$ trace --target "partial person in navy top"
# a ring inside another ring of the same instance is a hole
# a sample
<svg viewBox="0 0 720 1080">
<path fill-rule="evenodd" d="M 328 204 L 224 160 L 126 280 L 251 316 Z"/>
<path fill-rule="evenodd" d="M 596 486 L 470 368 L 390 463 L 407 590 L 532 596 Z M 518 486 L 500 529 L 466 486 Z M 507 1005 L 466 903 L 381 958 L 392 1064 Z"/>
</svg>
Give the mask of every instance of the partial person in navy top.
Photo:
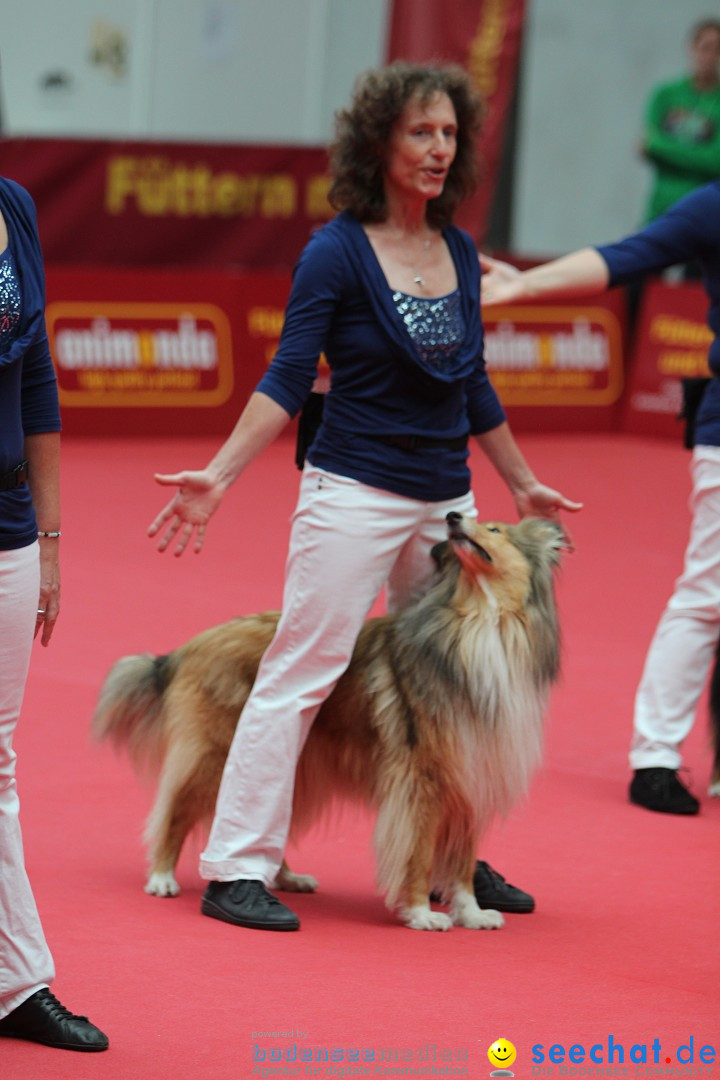
<svg viewBox="0 0 720 1080">
<path fill-rule="evenodd" d="M 484 305 L 523 301 L 541 297 L 580 296 L 630 282 L 673 265 L 694 260 L 699 264 L 709 303 L 707 320 L 712 334 L 707 360 L 713 375 L 704 394 L 696 419 L 692 468 L 694 487 L 692 499 L 693 516 L 683 569 L 653 637 L 635 700 L 630 760 L 634 774 L 629 789 L 631 802 L 655 811 L 688 815 L 698 814 L 700 803 L 678 776 L 682 744 L 692 728 L 700 696 L 705 684 L 720 632 L 720 182 L 715 181 L 693 191 L 643 229 L 615 243 L 583 249 L 524 272 L 482 255 L 481 261 L 486 271 L 481 282 Z M 720 796 L 720 776 L 713 776 L 710 793 Z"/>
<path fill-rule="evenodd" d="M 515 442 L 485 370 L 477 256 L 471 238 L 451 224 L 456 206 L 474 190 L 480 103 L 462 69 L 396 64 L 361 77 L 349 108 L 339 113 L 331 156 L 331 202 L 339 215 L 310 239 L 296 266 L 278 352 L 228 439 L 204 469 L 156 476 L 159 483 L 179 489 L 148 529 L 161 550 L 202 550 L 208 523 L 230 485 L 301 409 L 314 385 L 321 353 L 327 357 L 331 378 L 320 426 L 307 452 L 291 534 L 282 615 L 275 638 L 267 650 L 227 760 L 208 844 L 201 857 L 200 872 L 209 883 L 202 904 L 203 913 L 237 925 L 279 930 L 298 929 L 298 918 L 269 892 L 280 870 L 289 826 L 296 761 L 314 717 L 349 662 L 360 627 L 384 584 L 390 610 L 396 610 L 425 588 L 432 574 L 431 547 L 446 536 L 446 513 L 476 514 L 468 466 L 468 436 L 473 436 L 510 489 L 520 515 L 554 516 L 580 507 L 536 479 Z M 533 898 L 510 885 L 485 864 L 479 862 L 474 885 L 481 906 L 532 911 Z"/>
<path fill-rule="evenodd" d="M 13 180 L 0 179 L 0 775 L 0 1037 L 23 1039 L 58 1048 L 87 1051 L 107 1049 L 108 1038 L 86 1018 L 70 1013 L 48 989 L 55 973 L 25 868 L 15 775 L 17 762 L 12 740 L 20 715 L 34 636 L 41 632 L 42 645 L 49 645 L 59 611 L 60 594 L 59 415 L 57 386 L 45 325 L 44 272 L 34 205 L 28 193 Z"/>
</svg>

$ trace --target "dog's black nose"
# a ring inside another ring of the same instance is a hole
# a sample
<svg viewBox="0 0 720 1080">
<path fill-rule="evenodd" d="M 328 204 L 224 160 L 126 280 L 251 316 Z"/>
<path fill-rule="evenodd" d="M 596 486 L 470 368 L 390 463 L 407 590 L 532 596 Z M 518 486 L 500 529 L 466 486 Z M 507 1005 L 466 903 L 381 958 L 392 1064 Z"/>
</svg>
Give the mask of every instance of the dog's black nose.
<svg viewBox="0 0 720 1080">
<path fill-rule="evenodd" d="M 462 516 L 459 512 L 451 511 L 446 516 L 446 522 L 450 525 L 454 525 L 459 524 L 462 520 Z"/>
</svg>

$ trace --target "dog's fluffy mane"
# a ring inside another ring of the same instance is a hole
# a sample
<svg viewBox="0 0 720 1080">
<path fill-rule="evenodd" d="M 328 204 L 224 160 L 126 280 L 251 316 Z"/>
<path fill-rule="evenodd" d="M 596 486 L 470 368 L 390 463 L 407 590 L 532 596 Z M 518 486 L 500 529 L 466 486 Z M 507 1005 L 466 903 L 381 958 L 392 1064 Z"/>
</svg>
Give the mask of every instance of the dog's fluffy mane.
<svg viewBox="0 0 720 1080">
<path fill-rule="evenodd" d="M 459 590 L 458 578 L 466 574 L 449 541 L 437 546 L 433 554 L 440 569 L 437 581 L 420 600 L 398 616 L 388 639 L 387 667 L 379 668 L 388 678 L 384 688 L 376 681 L 370 689 L 377 698 L 376 711 L 385 710 L 388 726 L 399 716 L 406 716 L 408 743 L 431 742 L 436 734 L 445 743 L 453 743 L 453 765 L 458 802 L 474 807 L 474 829 L 481 835 L 496 813 L 505 814 L 527 788 L 531 772 L 539 760 L 542 746 L 542 722 L 549 690 L 559 671 L 559 644 L 552 575 L 564 542 L 561 528 L 543 520 L 527 519 L 517 525 L 504 527 L 509 538 L 527 559 L 530 571 L 525 601 L 515 612 L 499 606 L 482 573 Z M 413 834 L 412 810 L 399 799 L 384 803 L 376 828 L 380 883 L 392 904 L 399 888 L 391 869 L 403 862 L 401 848 Z M 453 846 L 449 835 L 437 850 L 449 853 Z M 435 865 L 434 878 L 443 881 L 445 866 Z"/>
</svg>

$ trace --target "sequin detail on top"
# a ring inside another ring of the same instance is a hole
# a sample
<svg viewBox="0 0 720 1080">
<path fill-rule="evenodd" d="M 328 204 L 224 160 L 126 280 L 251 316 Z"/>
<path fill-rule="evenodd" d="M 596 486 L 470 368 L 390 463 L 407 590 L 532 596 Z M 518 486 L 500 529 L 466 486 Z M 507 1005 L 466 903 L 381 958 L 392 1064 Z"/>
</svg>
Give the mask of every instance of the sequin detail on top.
<svg viewBox="0 0 720 1080">
<path fill-rule="evenodd" d="M 16 336 L 19 328 L 21 313 L 21 297 L 19 280 L 11 254 L 7 249 L 0 257 L 0 353 L 5 352 L 12 343 Z"/>
<path fill-rule="evenodd" d="M 465 334 L 465 326 L 461 310 L 460 291 L 456 290 L 446 296 L 438 298 L 425 298 L 412 296 L 397 290 L 392 295 L 395 306 L 424 363 L 429 367 L 446 374 L 452 372 L 457 354 Z"/>
</svg>

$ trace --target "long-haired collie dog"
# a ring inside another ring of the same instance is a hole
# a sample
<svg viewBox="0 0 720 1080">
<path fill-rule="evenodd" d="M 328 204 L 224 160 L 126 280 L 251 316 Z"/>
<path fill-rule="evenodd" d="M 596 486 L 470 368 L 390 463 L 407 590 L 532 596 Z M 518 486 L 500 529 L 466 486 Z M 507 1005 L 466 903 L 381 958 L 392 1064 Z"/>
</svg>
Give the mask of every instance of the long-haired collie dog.
<svg viewBox="0 0 720 1080">
<path fill-rule="evenodd" d="M 408 927 L 444 931 L 454 924 L 476 929 L 500 927 L 501 914 L 478 908 L 472 885 L 478 839 L 496 815 L 505 813 L 524 792 L 541 750 L 542 723 L 549 690 L 558 673 L 559 651 L 553 576 L 564 542 L 560 525 L 530 517 L 517 524 L 476 523 L 455 513 L 448 515 L 448 539 L 433 550 L 438 572 L 427 593 L 399 614 L 369 619 L 362 627 L 349 667 L 315 719 L 296 769 L 292 835 L 305 831 L 334 800 L 350 797 L 376 810 L 375 843 L 379 886 Z M 235 619 L 198 635 L 167 656 L 147 654 L 121 658 L 112 668 L 102 688 L 92 724 L 95 735 L 126 747 L 136 766 L 148 759 L 161 765 L 158 793 L 145 830 L 151 860 L 147 892 L 167 896 L 179 892 L 173 873 L 186 835 L 195 825 L 212 816 L 222 770 L 240 713 L 251 689 L 261 657 L 272 639 L 279 615 L 269 612 Z M 311 892 L 317 883 L 311 878 L 293 874 L 284 864 L 275 887 Z M 430 909 L 429 895 L 434 889 L 450 907 L 450 914 Z"/>
</svg>

